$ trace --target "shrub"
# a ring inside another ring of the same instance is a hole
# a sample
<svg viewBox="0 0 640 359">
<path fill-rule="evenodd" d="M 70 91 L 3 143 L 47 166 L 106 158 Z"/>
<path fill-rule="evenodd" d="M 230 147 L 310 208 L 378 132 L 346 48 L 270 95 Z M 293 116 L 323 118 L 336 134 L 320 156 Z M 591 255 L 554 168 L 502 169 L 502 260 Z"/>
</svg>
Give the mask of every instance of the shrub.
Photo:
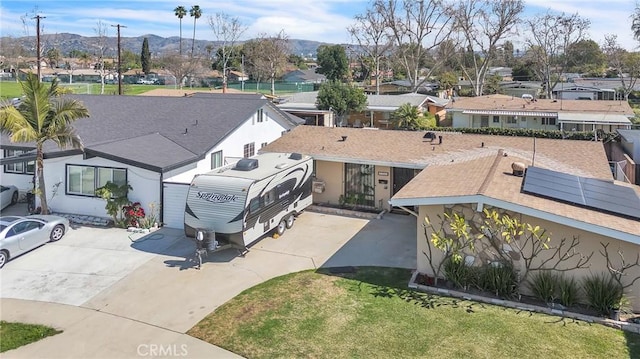
<svg viewBox="0 0 640 359">
<path fill-rule="evenodd" d="M 528 286 L 531 291 L 536 298 L 546 303 L 550 303 L 554 302 L 557 296 L 556 294 L 559 287 L 559 277 L 550 271 L 541 271 L 534 274 L 528 282 Z"/>
<path fill-rule="evenodd" d="M 557 278 L 559 300 L 561 304 L 567 307 L 571 307 L 575 306 L 578 302 L 579 289 L 577 281 L 572 277 L 568 277 L 568 278 L 562 275 Z"/>
<path fill-rule="evenodd" d="M 484 267 L 481 272 L 479 278 L 479 287 L 483 290 L 493 293 L 498 297 L 507 298 L 513 297 L 517 291 L 517 276 L 511 264 L 498 262 L 494 262 L 489 265 Z"/>
<path fill-rule="evenodd" d="M 463 260 L 457 260 L 450 257 L 444 264 L 444 272 L 446 279 L 450 280 L 456 287 L 466 289 L 475 283 L 475 272 L 474 268 L 466 265 Z"/>
<path fill-rule="evenodd" d="M 140 203 L 138 202 L 133 203 L 133 204 L 123 207 L 123 211 L 126 221 L 126 225 L 136 227 L 140 227 L 140 220 L 145 217 L 145 212 Z"/>
<path fill-rule="evenodd" d="M 623 290 L 620 284 L 617 282 L 609 275 L 599 274 L 601 275 L 593 275 L 584 279 L 583 284 L 583 289 L 586 295 L 587 305 L 602 315 L 609 315 L 611 309 L 619 309 L 620 304 L 623 296 Z"/>
</svg>

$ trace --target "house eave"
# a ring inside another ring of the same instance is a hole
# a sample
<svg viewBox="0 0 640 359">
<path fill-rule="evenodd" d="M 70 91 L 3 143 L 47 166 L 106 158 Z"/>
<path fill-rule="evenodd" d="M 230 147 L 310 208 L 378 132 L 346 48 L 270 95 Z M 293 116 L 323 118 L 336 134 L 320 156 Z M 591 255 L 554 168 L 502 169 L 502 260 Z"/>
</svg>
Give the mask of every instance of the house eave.
<svg viewBox="0 0 640 359">
<path fill-rule="evenodd" d="M 438 205 L 457 204 L 476 203 L 480 209 L 485 205 L 501 208 L 544 220 L 568 226 L 574 228 L 616 239 L 638 245 L 640 245 L 640 236 L 610 228 L 569 218 L 529 207 L 481 195 L 469 195 L 467 196 L 433 197 L 407 198 L 392 199 L 388 202 L 393 206 L 399 207 L 404 206 Z"/>
</svg>

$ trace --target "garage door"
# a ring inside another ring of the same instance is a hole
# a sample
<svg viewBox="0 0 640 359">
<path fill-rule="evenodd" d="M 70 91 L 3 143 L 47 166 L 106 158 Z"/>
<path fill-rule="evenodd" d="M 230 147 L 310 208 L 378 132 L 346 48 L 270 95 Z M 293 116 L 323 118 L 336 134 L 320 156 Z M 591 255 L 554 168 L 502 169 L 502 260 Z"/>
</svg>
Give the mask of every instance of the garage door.
<svg viewBox="0 0 640 359">
<path fill-rule="evenodd" d="M 163 218 L 164 226 L 171 228 L 183 229 L 184 225 L 184 213 L 186 200 L 189 187 L 189 184 L 171 183 L 163 183 L 163 200 L 164 204 L 163 209 Z"/>
</svg>

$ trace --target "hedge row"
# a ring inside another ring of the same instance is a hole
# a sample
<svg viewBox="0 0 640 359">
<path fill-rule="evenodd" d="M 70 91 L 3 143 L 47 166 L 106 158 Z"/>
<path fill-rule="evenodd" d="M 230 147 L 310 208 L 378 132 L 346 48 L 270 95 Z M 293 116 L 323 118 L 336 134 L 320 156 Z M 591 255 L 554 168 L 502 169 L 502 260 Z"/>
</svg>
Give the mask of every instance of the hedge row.
<svg viewBox="0 0 640 359">
<path fill-rule="evenodd" d="M 497 128 L 491 127 L 473 128 L 434 127 L 425 129 L 428 131 L 455 132 L 470 134 L 499 135 L 506 136 L 529 137 L 544 138 L 595 141 L 595 134 L 591 131 L 571 131 L 549 130 L 534 129 L 514 128 Z M 608 142 L 616 139 L 618 135 L 615 132 L 609 133 L 598 130 L 598 141 Z"/>
</svg>

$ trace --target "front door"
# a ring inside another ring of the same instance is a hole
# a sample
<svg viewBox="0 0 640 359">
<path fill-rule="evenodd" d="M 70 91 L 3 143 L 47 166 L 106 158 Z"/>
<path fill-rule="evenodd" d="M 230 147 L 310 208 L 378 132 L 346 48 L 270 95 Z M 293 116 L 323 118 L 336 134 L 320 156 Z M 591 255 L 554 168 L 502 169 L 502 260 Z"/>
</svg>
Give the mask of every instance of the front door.
<svg viewBox="0 0 640 359">
<path fill-rule="evenodd" d="M 392 195 L 394 195 L 403 187 L 414 178 L 415 174 L 415 169 L 401 168 L 393 167 L 393 191 Z"/>
</svg>

